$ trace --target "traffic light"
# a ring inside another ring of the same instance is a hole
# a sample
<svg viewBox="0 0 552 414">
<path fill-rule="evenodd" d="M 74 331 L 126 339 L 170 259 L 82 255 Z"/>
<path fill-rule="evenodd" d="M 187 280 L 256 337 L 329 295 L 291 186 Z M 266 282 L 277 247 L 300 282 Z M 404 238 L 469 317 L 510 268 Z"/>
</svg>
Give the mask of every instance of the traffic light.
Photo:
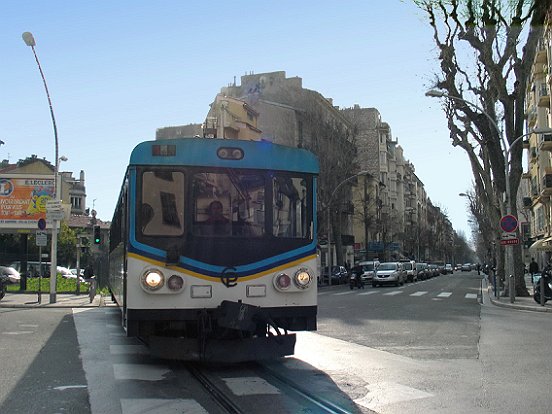
<svg viewBox="0 0 552 414">
<path fill-rule="evenodd" d="M 93 229 L 94 243 L 95 244 L 100 244 L 101 242 L 101 238 L 100 227 L 99 225 L 95 225 Z"/>
</svg>

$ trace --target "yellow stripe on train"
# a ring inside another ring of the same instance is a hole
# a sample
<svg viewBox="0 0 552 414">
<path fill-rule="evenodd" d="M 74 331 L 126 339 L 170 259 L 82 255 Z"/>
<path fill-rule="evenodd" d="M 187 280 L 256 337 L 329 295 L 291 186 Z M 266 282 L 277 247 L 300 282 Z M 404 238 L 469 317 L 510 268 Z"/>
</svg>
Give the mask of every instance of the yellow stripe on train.
<svg viewBox="0 0 552 414">
<path fill-rule="evenodd" d="M 174 266 L 167 266 L 164 262 L 156 260 L 140 255 L 133 253 L 129 253 L 128 256 L 134 259 L 145 262 L 158 267 L 169 269 L 190 275 L 199 279 L 215 282 L 220 282 L 220 278 L 206 275 L 192 271 L 188 269 L 184 269 Z M 240 281 L 248 281 L 257 279 L 293 266 L 298 266 L 311 260 L 316 260 L 316 253 L 284 264 L 267 270 L 244 277 L 240 277 Z"/>
</svg>

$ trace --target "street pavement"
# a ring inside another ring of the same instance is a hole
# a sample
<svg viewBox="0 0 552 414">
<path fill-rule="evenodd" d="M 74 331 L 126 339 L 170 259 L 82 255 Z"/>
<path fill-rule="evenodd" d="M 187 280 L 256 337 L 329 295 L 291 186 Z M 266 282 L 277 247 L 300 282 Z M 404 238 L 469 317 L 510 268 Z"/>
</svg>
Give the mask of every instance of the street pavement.
<svg viewBox="0 0 552 414">
<path fill-rule="evenodd" d="M 91 300 L 88 294 L 83 293 L 78 295 L 73 293 L 57 293 L 55 303 L 50 303 L 50 297 L 49 293 L 43 293 L 40 298 L 37 293 L 17 293 L 7 292 L 4 298 L 0 300 L 0 308 L 83 308 L 92 307 L 115 306 L 110 297 L 106 297 L 99 294 L 95 295 Z"/>
<path fill-rule="evenodd" d="M 496 306 L 505 307 L 522 310 L 542 312 L 552 312 L 552 302 L 547 302 L 544 306 L 537 303 L 533 297 L 534 289 L 530 275 L 525 275 L 525 282 L 530 295 L 526 297 L 520 297 L 518 296 L 514 298 L 514 303 L 510 303 L 510 299 L 508 296 L 504 297 L 496 297 L 492 286 L 488 283 L 486 278 L 482 278 L 483 290 L 486 290 L 489 296 L 490 301 Z"/>
<path fill-rule="evenodd" d="M 49 293 L 43 293 L 39 302 L 38 293 L 16 293 L 8 292 L 4 298 L 0 300 L 0 308 L 32 308 L 36 307 L 55 308 L 79 308 L 111 306 L 116 306 L 111 300 L 110 296 L 103 296 L 98 294 L 92 299 L 86 294 L 57 293 L 55 303 L 50 303 Z M 540 305 L 533 300 L 533 287 L 530 276 L 525 276 L 526 284 L 530 294 L 528 297 L 515 297 L 514 303 L 510 303 L 509 297 L 496 297 L 493 290 L 492 286 L 488 283 L 486 278 L 482 278 L 482 290 L 488 297 L 495 306 L 505 307 L 522 310 L 540 312 L 552 312 L 552 301 L 547 302 L 544 306 Z M 325 286 L 318 288 L 321 290 L 331 289 L 332 287 Z"/>
</svg>

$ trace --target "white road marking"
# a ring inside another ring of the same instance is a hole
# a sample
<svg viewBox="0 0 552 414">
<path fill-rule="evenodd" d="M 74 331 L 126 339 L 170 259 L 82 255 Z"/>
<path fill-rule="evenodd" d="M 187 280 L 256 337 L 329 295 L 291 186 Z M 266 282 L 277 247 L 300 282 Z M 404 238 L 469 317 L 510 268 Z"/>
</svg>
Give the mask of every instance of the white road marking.
<svg viewBox="0 0 552 414">
<path fill-rule="evenodd" d="M 170 373 L 169 369 L 163 366 L 156 365 L 136 364 L 113 364 L 113 368 L 115 379 L 120 380 L 134 380 L 157 381 L 165 379 L 164 375 Z"/>
<path fill-rule="evenodd" d="M 383 294 L 383 295 L 387 295 L 391 296 L 403 293 L 403 291 L 397 291 L 399 290 L 395 291 L 394 291 Z"/>
<path fill-rule="evenodd" d="M 452 292 L 443 292 L 439 294 L 438 293 L 437 297 L 442 298 L 447 298 L 451 296 L 452 294 Z"/>
<path fill-rule="evenodd" d="M 428 293 L 427 291 L 418 291 L 412 294 L 409 295 L 411 296 L 416 296 L 416 297 L 424 295 Z"/>
<path fill-rule="evenodd" d="M 354 290 L 350 290 L 348 291 L 336 293 L 335 292 L 334 296 L 339 296 L 353 294 L 354 292 Z"/>
<path fill-rule="evenodd" d="M 55 387 L 52 389 L 57 390 L 64 391 L 68 389 L 76 389 L 87 388 L 87 385 L 70 385 L 66 386 L 61 386 Z"/>
<path fill-rule="evenodd" d="M 258 377 L 242 377 L 238 378 L 222 378 L 226 384 L 235 395 L 240 396 L 248 395 L 271 394 L 280 394 L 279 389 L 270 384 L 263 379 Z"/>
<path fill-rule="evenodd" d="M 24 328 L 38 328 L 39 325 L 33 324 L 20 324 L 19 327 Z"/>
<path fill-rule="evenodd" d="M 429 393 L 393 382 L 380 382 L 372 384 L 366 386 L 368 393 L 363 398 L 355 400 L 356 403 L 374 411 L 380 411 L 385 406 L 390 404 L 424 398 L 432 397 L 434 395 Z"/>
<path fill-rule="evenodd" d="M 198 414 L 209 414 L 197 401 L 190 399 L 164 399 L 138 398 L 136 399 L 121 399 L 122 414 L 137 414 L 160 413 L 175 413 Z"/>
<path fill-rule="evenodd" d="M 466 299 L 477 299 L 478 295 L 474 293 L 467 293 L 465 296 Z"/>
<path fill-rule="evenodd" d="M 2 332 L 3 335 L 19 335 L 32 334 L 35 332 L 33 331 L 5 331 L 7 332 Z"/>
<path fill-rule="evenodd" d="M 110 352 L 112 355 L 133 354 L 145 355 L 149 354 L 148 349 L 143 345 L 110 345 Z"/>
<path fill-rule="evenodd" d="M 365 292 L 359 293 L 359 295 L 369 295 L 377 293 L 376 291 L 369 291 Z"/>
</svg>

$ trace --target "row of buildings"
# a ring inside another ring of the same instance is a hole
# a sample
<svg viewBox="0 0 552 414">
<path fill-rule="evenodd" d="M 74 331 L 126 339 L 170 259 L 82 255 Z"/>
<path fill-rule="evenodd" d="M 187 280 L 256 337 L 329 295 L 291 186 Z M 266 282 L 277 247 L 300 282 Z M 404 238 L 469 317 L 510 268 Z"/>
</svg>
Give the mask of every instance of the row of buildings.
<svg viewBox="0 0 552 414">
<path fill-rule="evenodd" d="M 535 257 L 542 266 L 550 261 L 552 256 L 552 132 L 545 133 L 534 133 L 530 135 L 528 140 L 524 141 L 524 147 L 527 151 L 527 160 L 526 171 L 522 177 L 518 210 L 521 212 L 520 222 L 522 227 L 522 236 L 527 247 L 525 261 L 529 263 L 530 257 Z M 526 114 L 528 130 L 552 131 L 552 109 L 550 96 L 552 87 L 552 25 L 549 17 L 546 23 L 543 37 L 539 42 L 526 93 Z"/>
<path fill-rule="evenodd" d="M 351 266 L 359 260 L 378 258 L 382 260 L 409 258 L 427 261 L 455 262 L 454 253 L 455 233 L 449 220 L 439 207 L 433 205 L 427 195 L 422 182 L 416 175 L 414 165 L 406 159 L 401 146 L 393 138 L 389 124 L 383 121 L 377 109 L 360 107 L 340 108 L 317 92 L 303 88 L 301 77 L 287 78 L 285 72 L 242 75 L 240 85 L 234 83 L 223 88 L 211 105 L 203 123 L 161 128 L 156 131 L 156 139 L 200 136 L 208 138 L 233 138 L 270 141 L 279 144 L 307 148 L 319 156 L 321 167 L 318 189 L 319 219 L 318 224 L 322 264 L 327 263 L 329 253 L 332 253 L 332 262 Z M 85 172 L 81 171 L 78 178 L 74 178 L 71 172 L 60 172 L 60 187 L 67 225 L 82 232 L 89 230 L 92 224 L 99 224 L 106 233 L 110 223 L 94 218 L 86 201 Z M 5 161 L 0 166 L 0 177 L 17 176 L 51 177 L 54 168 L 49 162 L 34 155 L 13 165 Z M 327 244 L 328 222 L 324 218 L 331 212 L 332 245 Z M 367 172 L 349 183 L 347 179 L 361 171 Z M 345 181 L 342 192 L 333 191 Z"/>
<path fill-rule="evenodd" d="M 384 121 L 376 108 L 362 108 L 358 105 L 348 108 L 334 107 L 332 100 L 302 86 L 302 79 L 298 77 L 287 78 L 284 71 L 242 75 L 240 84 L 233 83 L 223 88 L 216 97 L 203 123 L 161 128 L 156 131 L 156 139 L 198 136 L 210 138 L 234 138 L 271 141 L 278 144 L 307 148 L 319 156 L 321 167 L 318 198 L 319 210 L 319 234 L 323 265 L 331 252 L 334 263 L 351 265 L 359 260 L 378 258 L 382 260 L 409 258 L 426 261 L 455 262 L 454 251 L 456 235 L 448 218 L 440 208 L 432 204 L 412 163 L 407 160 L 398 141 L 393 139 L 391 127 Z M 367 175 L 360 176 L 342 191 L 332 196 L 332 192 L 344 179 L 365 170 Z M 329 250 L 326 238 L 328 223 L 324 218 L 329 207 L 332 214 L 332 246 Z"/>
</svg>

